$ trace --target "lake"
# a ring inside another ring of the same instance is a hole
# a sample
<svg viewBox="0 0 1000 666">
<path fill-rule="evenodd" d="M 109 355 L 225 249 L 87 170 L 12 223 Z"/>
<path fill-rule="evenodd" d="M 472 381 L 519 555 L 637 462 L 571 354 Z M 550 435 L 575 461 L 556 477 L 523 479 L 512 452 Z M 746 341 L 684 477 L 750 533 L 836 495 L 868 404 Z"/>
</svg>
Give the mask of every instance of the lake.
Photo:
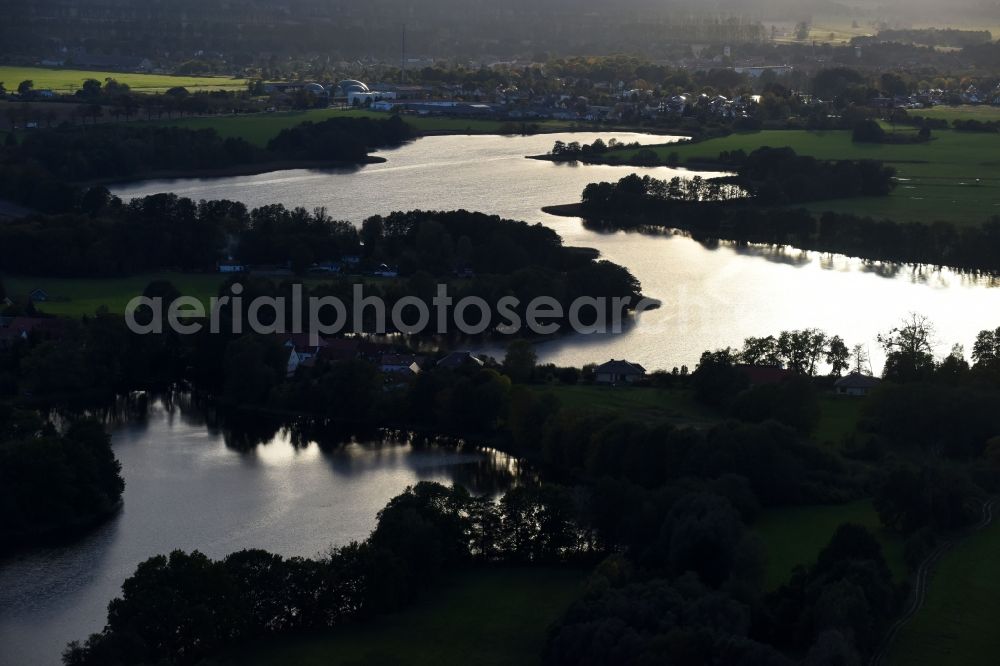
<svg viewBox="0 0 1000 666">
<path fill-rule="evenodd" d="M 423 480 L 459 484 L 478 494 L 494 494 L 512 485 L 519 472 L 517 461 L 499 452 L 381 439 L 354 441 L 344 435 L 321 444 L 308 440 L 309 432 L 272 423 L 230 425 L 183 394 L 171 400 L 153 400 L 147 408 L 135 408 L 112 427 L 112 441 L 126 484 L 121 513 L 70 546 L 33 549 L 0 561 L 0 664 L 7 666 L 56 665 L 68 640 L 81 639 L 103 627 L 108 602 L 119 593 L 121 584 L 145 558 L 176 549 L 199 550 L 215 558 L 246 548 L 261 548 L 287 556 L 315 556 L 334 546 L 366 538 L 375 525 L 376 513 L 405 488 Z"/>
<path fill-rule="evenodd" d="M 1000 293 L 996 281 L 928 267 L 899 267 L 786 248 L 737 247 L 730 244 L 707 246 L 681 235 L 589 231 L 579 219 L 553 217 L 542 212 L 542 206 L 576 202 L 589 182 L 618 179 L 632 172 L 663 178 L 692 175 L 682 169 L 571 165 L 524 159 L 528 155 L 546 153 L 556 140 L 590 142 L 599 137 L 627 142 L 663 143 L 671 137 L 609 132 L 540 135 L 527 137 L 447 136 L 422 138 L 403 147 L 378 153 L 388 162 L 351 170 L 323 171 L 298 170 L 242 177 L 151 181 L 114 187 L 114 193 L 124 198 L 169 191 L 195 199 L 222 198 L 243 201 L 251 207 L 280 202 L 288 206 L 324 207 L 335 217 L 359 223 L 371 215 L 411 209 L 439 210 L 464 208 L 547 225 L 557 231 L 567 244 L 597 248 L 605 258 L 628 267 L 641 282 L 646 295 L 663 301 L 663 308 L 643 314 L 641 321 L 620 335 L 568 336 L 538 345 L 541 361 L 573 366 L 624 358 L 656 370 L 685 364 L 693 367 L 705 349 L 740 345 L 745 337 L 769 335 L 784 329 L 817 327 L 842 336 L 849 345 L 866 344 L 877 373 L 883 360 L 875 338 L 912 311 L 924 314 L 934 322 L 941 355 L 957 342 L 969 349 L 977 331 L 1000 326 Z M 502 357 L 502 346 L 483 350 Z"/>
<path fill-rule="evenodd" d="M 978 330 L 1000 326 L 1000 292 L 991 280 L 925 267 L 896 267 L 795 250 L 700 244 L 682 235 L 591 232 L 579 220 L 545 215 L 541 206 L 577 201 L 585 184 L 638 172 L 662 178 L 691 174 L 677 169 L 562 165 L 523 158 L 549 150 L 555 140 L 592 142 L 598 134 L 524 136 L 429 137 L 381 154 L 388 162 L 352 170 L 320 171 L 300 170 L 233 178 L 157 181 L 117 186 L 114 192 L 124 198 L 168 191 L 197 199 L 228 198 L 255 206 L 273 203 L 327 208 L 333 216 L 359 223 L 368 216 L 397 210 L 466 208 L 549 225 L 570 245 L 595 247 L 606 258 L 627 267 L 641 280 L 645 293 L 664 302 L 618 336 L 570 336 L 538 345 L 540 360 L 571 366 L 623 357 L 654 369 L 694 364 L 704 349 L 740 345 L 745 336 L 773 334 L 785 328 L 819 327 L 870 348 L 877 372 L 881 361 L 875 338 L 913 310 L 933 319 L 941 353 L 957 342 L 969 347 Z M 503 455 L 374 439 L 316 444 L 308 433 L 293 429 L 226 427 L 183 397 L 122 418 L 112 437 L 127 485 L 122 513 L 71 547 L 37 549 L 0 563 L 0 663 L 22 666 L 55 664 L 67 640 L 83 638 L 103 625 L 106 605 L 140 560 L 176 548 L 197 549 L 216 557 L 247 547 L 260 547 L 286 555 L 313 556 L 332 545 L 366 537 L 386 501 L 417 480 L 456 482 L 482 494 L 496 492 L 517 477 L 516 464 Z M 604 132 L 604 140 L 663 142 L 665 137 Z"/>
</svg>

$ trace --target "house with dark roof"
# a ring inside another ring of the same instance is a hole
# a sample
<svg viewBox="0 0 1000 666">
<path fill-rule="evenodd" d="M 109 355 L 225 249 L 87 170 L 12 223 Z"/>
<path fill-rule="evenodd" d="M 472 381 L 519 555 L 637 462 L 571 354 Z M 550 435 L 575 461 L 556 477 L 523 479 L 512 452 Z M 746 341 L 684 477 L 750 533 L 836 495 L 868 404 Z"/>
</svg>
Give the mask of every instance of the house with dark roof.
<svg viewBox="0 0 1000 666">
<path fill-rule="evenodd" d="M 834 385 L 834 389 L 838 395 L 855 396 L 866 396 L 869 392 L 880 384 L 881 380 L 875 377 L 856 372 L 853 372 L 837 380 Z"/>
<path fill-rule="evenodd" d="M 484 366 L 484 362 L 475 356 L 471 352 L 466 351 L 462 352 L 451 352 L 437 362 L 437 367 L 452 369 L 460 369 L 464 367 L 480 367 Z"/>
<path fill-rule="evenodd" d="M 595 379 L 596 383 L 605 384 L 612 384 L 633 383 L 644 378 L 646 374 L 645 368 L 641 365 L 624 360 L 619 360 L 611 359 L 611 360 L 595 367 Z"/>
<path fill-rule="evenodd" d="M 420 373 L 423 360 L 424 358 L 410 354 L 386 354 L 381 357 L 379 365 L 379 369 L 382 373 L 406 376 L 413 376 Z"/>
</svg>

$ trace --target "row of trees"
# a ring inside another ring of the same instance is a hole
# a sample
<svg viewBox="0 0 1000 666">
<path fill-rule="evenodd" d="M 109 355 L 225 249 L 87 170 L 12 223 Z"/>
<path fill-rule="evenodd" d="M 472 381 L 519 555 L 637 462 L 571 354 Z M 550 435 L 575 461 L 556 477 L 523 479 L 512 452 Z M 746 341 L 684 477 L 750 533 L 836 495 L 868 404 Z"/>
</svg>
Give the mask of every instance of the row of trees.
<svg viewBox="0 0 1000 666">
<path fill-rule="evenodd" d="M 947 266 L 966 270 L 1000 272 L 1000 218 L 992 218 L 979 225 L 958 225 L 943 220 L 928 224 L 867 218 L 852 214 L 828 212 L 818 215 L 806 209 L 760 207 L 742 204 L 737 200 L 722 203 L 677 201 L 650 194 L 665 189 L 634 174 L 616 184 L 602 183 L 588 185 L 582 196 L 583 213 L 591 227 L 614 228 L 669 227 L 689 232 L 698 239 L 720 240 L 776 246 L 790 245 L 801 249 L 842 254 L 867 260 Z M 759 191 L 770 205 L 787 204 L 793 200 L 782 196 L 793 190 L 794 178 L 784 187 L 769 189 L 766 183 Z M 802 191 L 811 191 L 804 184 Z"/>
<path fill-rule="evenodd" d="M 67 215 L 31 216 L 0 223 L 0 256 L 6 269 L 14 273 L 50 276 L 116 276 L 176 267 L 192 270 L 215 270 L 218 261 L 231 260 L 250 265 L 286 265 L 301 275 L 316 263 L 337 262 L 348 256 L 362 257 L 368 265 L 390 264 L 403 276 L 445 277 L 496 274 L 512 277 L 516 271 L 545 272 L 543 284 L 566 283 L 548 295 L 638 295 L 639 285 L 624 268 L 596 260 L 596 252 L 563 247 L 560 237 L 548 228 L 476 213 L 415 211 L 369 218 L 359 230 L 348 222 L 334 220 L 323 210 L 288 209 L 279 204 L 248 210 L 244 204 L 225 200 L 196 202 L 170 193 L 134 199 L 126 204 L 102 188 L 91 188 L 77 202 L 78 213 Z M 414 295 L 430 299 L 435 289 L 422 284 Z M 477 291 L 495 291 L 482 284 Z"/>
<path fill-rule="evenodd" d="M 213 129 L 125 125 L 101 125 L 86 130 L 69 127 L 33 132 L 20 142 L 8 142 L 0 151 L 0 196 L 44 211 L 64 213 L 75 210 L 84 194 L 74 186 L 74 182 L 116 178 L 136 178 L 156 172 L 193 172 L 252 166 L 256 164 L 293 160 L 358 163 L 367 159 L 368 153 L 380 148 L 397 146 L 414 136 L 412 128 L 397 116 L 386 119 L 352 118 L 333 118 L 317 123 L 308 122 L 282 131 L 263 149 L 237 137 L 223 138 Z"/>
<path fill-rule="evenodd" d="M 260 550 L 241 551 L 216 562 L 197 552 L 160 555 L 143 562 L 123 585 L 123 595 L 110 603 L 106 628 L 83 643 L 72 643 L 63 657 L 67 666 L 155 663 L 194 664 L 250 639 L 338 627 L 399 608 L 428 593 L 445 573 L 476 564 L 517 563 L 557 563 L 593 557 L 600 553 L 592 535 L 578 524 L 576 506 L 568 490 L 553 486 L 525 486 L 508 491 L 499 502 L 470 496 L 465 490 L 423 482 L 391 500 L 379 514 L 377 525 L 368 540 L 338 548 L 322 559 L 285 558 Z"/>
</svg>

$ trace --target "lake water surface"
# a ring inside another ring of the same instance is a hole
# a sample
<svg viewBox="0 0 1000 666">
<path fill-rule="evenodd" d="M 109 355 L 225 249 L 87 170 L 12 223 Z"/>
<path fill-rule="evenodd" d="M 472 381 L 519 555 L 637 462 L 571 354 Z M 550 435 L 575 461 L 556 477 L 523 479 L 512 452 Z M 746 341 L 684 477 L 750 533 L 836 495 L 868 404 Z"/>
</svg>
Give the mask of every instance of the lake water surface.
<svg viewBox="0 0 1000 666">
<path fill-rule="evenodd" d="M 169 191 L 196 199 L 227 198 L 255 206 L 280 202 L 288 206 L 325 207 L 334 217 L 359 223 L 371 215 L 411 209 L 440 210 L 464 208 L 547 225 L 556 230 L 567 244 L 598 248 L 605 258 L 628 267 L 641 282 L 646 295 L 663 301 L 664 308 L 644 314 L 640 322 L 620 336 L 568 336 L 539 346 L 540 360 L 571 366 L 623 357 L 655 370 L 695 364 L 705 349 L 740 345 L 745 337 L 772 334 L 784 329 L 816 327 L 841 336 L 850 344 L 867 344 L 877 373 L 883 360 L 875 339 L 912 311 L 924 314 L 935 322 L 942 355 L 958 342 L 969 348 L 978 330 L 1000 326 L 1000 289 L 993 288 L 994 281 L 926 267 L 896 267 L 789 249 L 741 248 L 725 243 L 711 248 L 680 235 L 590 231 L 577 219 L 559 218 L 542 213 L 542 206 L 576 202 L 588 182 L 618 179 L 634 171 L 662 178 L 692 175 L 679 169 L 568 165 L 523 158 L 548 151 L 555 140 L 589 142 L 598 137 L 628 142 L 664 143 L 668 137 L 622 133 L 579 133 L 525 137 L 453 136 L 423 138 L 400 148 L 380 153 L 388 162 L 353 170 L 322 172 L 301 170 L 233 178 L 152 181 L 116 187 L 113 192 L 125 198 Z M 500 347 L 486 350 L 502 355 Z"/>
<path fill-rule="evenodd" d="M 555 140 L 592 142 L 598 134 L 523 136 L 430 137 L 382 154 L 388 162 L 359 169 L 323 172 L 301 170 L 221 179 L 155 181 L 116 187 L 115 193 L 126 198 L 170 190 L 195 199 L 228 198 L 255 206 L 280 202 L 289 206 L 326 207 L 333 216 L 359 223 L 366 217 L 398 210 L 466 208 L 549 225 L 570 245 L 597 247 L 605 258 L 628 267 L 641 281 L 646 294 L 665 303 L 618 336 L 571 336 L 538 345 L 541 360 L 572 366 L 624 357 L 653 369 L 695 364 L 704 349 L 739 345 L 745 336 L 773 334 L 785 328 L 819 327 L 870 347 L 877 371 L 880 361 L 874 337 L 914 310 L 934 320 L 942 353 L 956 342 L 969 346 L 978 330 L 1000 326 L 1000 291 L 987 280 L 929 268 L 898 268 L 802 251 L 703 245 L 681 235 L 593 232 L 577 220 L 542 214 L 542 205 L 576 202 L 587 182 L 616 179 L 635 171 L 663 178 L 688 174 L 680 170 L 560 165 L 523 158 L 549 149 Z M 366 537 L 380 508 L 408 485 L 423 480 L 460 483 L 477 492 L 493 492 L 512 479 L 517 467 L 502 455 L 379 441 L 322 447 L 288 431 L 239 433 L 225 429 L 184 400 L 154 404 L 146 417 L 131 417 L 114 430 L 113 441 L 126 481 L 124 509 L 117 517 L 72 546 L 31 551 L 0 563 L 0 663 L 23 666 L 55 664 L 65 643 L 101 628 L 107 604 L 140 560 L 175 549 L 198 549 L 217 558 L 240 548 L 260 547 L 286 555 L 312 556 L 332 545 Z M 665 138 L 618 133 L 621 141 L 662 142 Z"/>
<path fill-rule="evenodd" d="M 245 548 L 261 548 L 287 556 L 315 556 L 332 546 L 366 538 L 374 526 L 377 512 L 393 497 L 418 481 L 457 483 L 478 494 L 493 494 L 511 485 L 518 473 L 517 462 L 500 453 L 381 440 L 320 445 L 276 426 L 233 431 L 182 396 L 171 402 L 155 401 L 145 413 L 133 414 L 113 430 L 112 440 L 126 483 L 123 508 L 117 516 L 72 545 L 31 550 L 0 561 L 0 664 L 7 666 L 54 665 L 68 641 L 83 638 L 103 627 L 108 602 L 119 593 L 122 581 L 147 557 L 177 549 L 198 550 L 217 558 Z"/>
</svg>

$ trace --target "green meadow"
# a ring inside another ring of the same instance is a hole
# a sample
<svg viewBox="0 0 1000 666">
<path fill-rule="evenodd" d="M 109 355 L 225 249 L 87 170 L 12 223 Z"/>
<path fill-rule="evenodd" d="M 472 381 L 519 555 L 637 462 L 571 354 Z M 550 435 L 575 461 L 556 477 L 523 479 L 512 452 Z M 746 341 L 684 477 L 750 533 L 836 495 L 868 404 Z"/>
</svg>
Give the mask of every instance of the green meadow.
<svg viewBox="0 0 1000 666">
<path fill-rule="evenodd" d="M 1000 570 L 997 560 L 1000 549 L 1000 523 L 995 519 L 991 526 L 965 539 L 942 558 L 933 574 L 924 606 L 902 630 L 894 642 L 888 663 L 894 666 L 937 666 L 945 664 L 968 666 L 994 666 L 1000 653 L 1000 635 L 996 630 L 996 622 L 1000 614 Z"/>
<path fill-rule="evenodd" d="M 982 121 L 1000 121 L 1000 106 L 980 105 L 960 105 L 958 106 L 938 106 L 931 108 L 914 110 L 909 113 L 915 116 L 943 119 L 948 121 L 972 119 Z"/>
<path fill-rule="evenodd" d="M 389 118 L 389 113 L 365 110 L 328 108 L 296 111 L 250 114 L 238 116 L 222 116 L 183 118 L 169 120 L 155 121 L 156 124 L 169 125 L 194 129 L 215 129 L 221 136 L 242 138 L 258 146 L 263 146 L 281 131 L 307 121 L 317 122 L 331 118 L 356 117 Z M 405 115 L 404 120 L 419 132 L 426 134 L 444 133 L 453 134 L 497 134 L 509 123 L 499 121 L 412 115 Z M 573 123 L 557 121 L 542 121 L 535 123 L 543 130 L 552 131 L 573 129 Z"/>
<path fill-rule="evenodd" d="M 871 159 L 880 160 L 896 168 L 900 184 L 890 196 L 824 201 L 809 206 L 819 212 L 829 210 L 903 221 L 932 222 L 938 220 L 977 224 L 1000 212 L 1000 134 L 967 133 L 950 130 L 934 131 L 932 140 L 926 143 L 902 144 L 861 144 L 852 142 L 850 131 L 765 130 L 757 132 L 736 133 L 725 137 L 690 143 L 650 146 L 663 161 L 672 153 L 677 153 L 681 165 L 715 160 L 720 152 L 742 149 L 748 153 L 763 146 L 793 148 L 798 153 L 822 159 Z M 635 151 L 623 151 L 615 154 L 627 159 Z"/>
<path fill-rule="evenodd" d="M 396 665 L 419 666 L 498 666 L 539 664 L 549 624 L 558 619 L 580 592 L 585 573 L 575 569 L 508 569 L 480 570 L 461 574 L 430 592 L 425 599 L 399 613 L 379 618 L 374 622 L 348 626 L 320 636 L 284 639 L 252 646 L 223 663 L 257 666 L 295 664 L 299 666 L 392 666 Z"/>
<path fill-rule="evenodd" d="M 3 82 L 8 90 L 16 90 L 19 83 L 25 80 L 33 80 L 35 89 L 49 89 L 61 93 L 68 93 L 80 88 L 85 79 L 95 79 L 102 82 L 109 77 L 128 85 L 135 90 L 143 92 L 161 92 L 176 86 L 180 86 L 193 90 L 246 90 L 247 81 L 243 79 L 220 77 L 175 76 L 162 74 L 147 74 L 69 69 L 58 69 L 34 67 L 20 67 L 0 66 L 0 82 Z"/>
<path fill-rule="evenodd" d="M 560 385 L 531 387 L 538 394 L 550 394 L 556 397 L 562 407 L 589 413 L 621 414 L 641 418 L 651 423 L 667 421 L 680 425 L 707 426 L 719 420 L 718 414 L 695 400 L 693 392 L 688 390 L 621 386 L 614 387 L 598 385 Z"/>
<path fill-rule="evenodd" d="M 226 277 L 217 273 L 192 273 L 162 272 L 115 278 L 42 278 L 15 276 L 2 278 L 8 294 L 17 301 L 25 301 L 30 293 L 40 288 L 48 294 L 48 300 L 36 304 L 37 309 L 45 313 L 76 318 L 93 314 L 102 306 L 112 313 L 124 313 L 127 303 L 133 298 L 142 294 L 146 286 L 153 280 L 168 280 L 184 295 L 195 297 L 206 303 L 211 296 L 215 296 Z"/>
</svg>

